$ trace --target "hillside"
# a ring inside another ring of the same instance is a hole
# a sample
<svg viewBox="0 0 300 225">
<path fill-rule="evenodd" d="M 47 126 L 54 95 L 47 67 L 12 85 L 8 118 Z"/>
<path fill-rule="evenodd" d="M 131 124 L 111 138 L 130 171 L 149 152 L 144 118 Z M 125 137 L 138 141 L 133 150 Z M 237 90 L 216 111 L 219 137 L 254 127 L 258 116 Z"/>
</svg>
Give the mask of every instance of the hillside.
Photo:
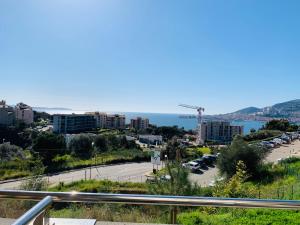
<svg viewBox="0 0 300 225">
<path fill-rule="evenodd" d="M 255 114 L 262 111 L 262 109 L 255 107 L 247 107 L 249 108 L 245 108 L 238 111 L 234 112 L 234 114 Z"/>
<path fill-rule="evenodd" d="M 221 115 L 217 115 L 213 117 L 217 119 L 230 120 L 268 120 L 271 118 L 286 118 L 291 119 L 291 120 L 296 122 L 300 122 L 300 99 L 296 99 L 296 100 L 289 101 L 281 103 L 276 104 L 272 106 L 268 106 L 263 108 L 254 107 L 250 107 L 239 110 L 235 112 Z"/>
</svg>

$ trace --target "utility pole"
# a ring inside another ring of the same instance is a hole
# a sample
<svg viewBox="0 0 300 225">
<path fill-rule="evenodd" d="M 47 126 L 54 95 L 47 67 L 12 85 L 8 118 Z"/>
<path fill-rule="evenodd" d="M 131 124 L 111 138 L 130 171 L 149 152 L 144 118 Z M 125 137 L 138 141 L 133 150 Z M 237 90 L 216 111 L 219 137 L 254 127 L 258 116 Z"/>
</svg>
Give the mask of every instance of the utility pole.
<svg viewBox="0 0 300 225">
<path fill-rule="evenodd" d="M 90 181 L 92 178 L 92 163 L 90 166 Z"/>
<path fill-rule="evenodd" d="M 90 181 L 92 178 L 92 168 L 93 160 L 91 160 L 90 169 Z M 94 142 L 92 142 L 92 147 L 94 151 Z"/>
</svg>

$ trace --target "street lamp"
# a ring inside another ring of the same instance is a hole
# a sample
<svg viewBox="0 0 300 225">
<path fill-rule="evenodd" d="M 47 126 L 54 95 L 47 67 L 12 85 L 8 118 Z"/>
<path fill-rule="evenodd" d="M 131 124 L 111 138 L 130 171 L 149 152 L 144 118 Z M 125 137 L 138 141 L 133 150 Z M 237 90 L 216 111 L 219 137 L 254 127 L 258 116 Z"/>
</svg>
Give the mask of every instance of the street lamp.
<svg viewBox="0 0 300 225">
<path fill-rule="evenodd" d="M 165 160 L 166 158 L 165 162 L 165 166 L 166 168 L 166 163 L 168 159 L 168 155 L 166 153 L 165 155 Z"/>
<path fill-rule="evenodd" d="M 90 181 L 92 178 L 92 161 L 91 159 L 90 170 Z M 94 150 L 94 142 L 92 142 L 92 147 Z"/>
</svg>

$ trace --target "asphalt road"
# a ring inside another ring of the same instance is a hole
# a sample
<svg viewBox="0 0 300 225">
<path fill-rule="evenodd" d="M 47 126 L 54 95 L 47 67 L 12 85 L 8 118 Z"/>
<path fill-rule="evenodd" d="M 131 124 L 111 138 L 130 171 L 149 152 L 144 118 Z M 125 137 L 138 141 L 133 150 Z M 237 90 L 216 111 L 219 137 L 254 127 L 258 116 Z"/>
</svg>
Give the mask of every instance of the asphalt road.
<svg viewBox="0 0 300 225">
<path fill-rule="evenodd" d="M 60 182 L 69 183 L 74 181 L 78 181 L 83 179 L 107 179 L 115 181 L 124 181 L 141 182 L 145 182 L 146 178 L 145 174 L 151 172 L 153 168 L 153 164 L 146 162 L 141 163 L 128 163 L 124 164 L 103 166 L 95 167 L 91 169 L 90 168 L 82 169 L 74 171 L 66 172 L 51 176 L 46 176 L 45 178 L 50 185 L 55 185 Z M 0 185 L 0 189 L 19 189 L 19 188 L 23 181 L 11 181 L 13 182 L 1 183 Z"/>
<path fill-rule="evenodd" d="M 84 179 L 106 179 L 114 181 L 121 181 L 142 182 L 146 182 L 146 174 L 151 172 L 154 166 L 149 162 L 145 162 L 141 163 L 130 163 L 115 165 L 101 166 L 90 169 L 90 168 L 83 169 L 61 173 L 56 175 L 44 177 L 50 185 L 56 185 L 60 182 L 69 183 L 74 181 L 78 181 Z M 270 153 L 266 159 L 266 161 L 271 162 L 276 162 L 279 158 L 283 159 L 292 156 L 296 156 L 300 157 L 300 141 L 296 141 L 289 145 L 285 145 L 275 149 Z M 191 181 L 194 182 L 203 187 L 207 186 L 218 177 L 218 172 L 217 168 L 211 168 L 200 175 L 198 174 L 191 174 L 190 177 Z M 13 182 L 0 183 L 0 189 L 18 189 L 23 181 L 11 181 Z"/>
</svg>

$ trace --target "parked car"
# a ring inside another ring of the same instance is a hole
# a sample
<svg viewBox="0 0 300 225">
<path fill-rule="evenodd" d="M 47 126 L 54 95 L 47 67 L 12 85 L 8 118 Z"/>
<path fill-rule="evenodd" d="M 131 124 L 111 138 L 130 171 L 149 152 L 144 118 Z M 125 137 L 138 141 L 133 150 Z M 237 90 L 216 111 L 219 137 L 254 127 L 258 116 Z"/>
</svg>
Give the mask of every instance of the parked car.
<svg viewBox="0 0 300 225">
<path fill-rule="evenodd" d="M 212 155 L 207 155 L 202 158 L 205 164 L 210 165 L 212 165 L 216 162 L 217 158 L 216 156 Z"/>
<path fill-rule="evenodd" d="M 287 143 L 291 143 L 291 138 L 285 134 L 284 133 L 281 137 L 281 139 L 287 142 Z"/>
<path fill-rule="evenodd" d="M 146 175 L 146 183 L 156 183 L 156 179 L 155 176 L 151 175 Z"/>
<path fill-rule="evenodd" d="M 269 143 L 274 145 L 274 147 L 276 147 L 280 145 L 280 144 L 274 141 L 269 141 Z"/>
<path fill-rule="evenodd" d="M 209 169 L 206 163 L 205 162 L 204 158 L 199 158 L 201 159 L 196 159 L 195 162 L 198 163 L 199 168 L 204 170 L 208 170 Z"/>
<path fill-rule="evenodd" d="M 273 142 L 277 143 L 278 145 L 282 145 L 283 144 L 283 140 L 279 138 L 275 138 L 274 140 L 273 138 Z"/>
<path fill-rule="evenodd" d="M 194 161 L 192 161 L 188 162 L 185 166 L 187 168 L 191 170 L 197 169 L 199 167 L 199 163 Z"/>
<path fill-rule="evenodd" d="M 160 180 L 163 181 L 170 181 L 171 180 L 171 176 L 169 175 L 164 175 L 160 177 Z"/>
<path fill-rule="evenodd" d="M 281 138 L 279 139 L 281 139 L 283 144 L 288 144 L 289 142 Z"/>
<path fill-rule="evenodd" d="M 269 149 L 276 147 L 275 146 L 275 145 L 267 141 L 263 141 L 262 140 L 261 145 Z"/>
</svg>

